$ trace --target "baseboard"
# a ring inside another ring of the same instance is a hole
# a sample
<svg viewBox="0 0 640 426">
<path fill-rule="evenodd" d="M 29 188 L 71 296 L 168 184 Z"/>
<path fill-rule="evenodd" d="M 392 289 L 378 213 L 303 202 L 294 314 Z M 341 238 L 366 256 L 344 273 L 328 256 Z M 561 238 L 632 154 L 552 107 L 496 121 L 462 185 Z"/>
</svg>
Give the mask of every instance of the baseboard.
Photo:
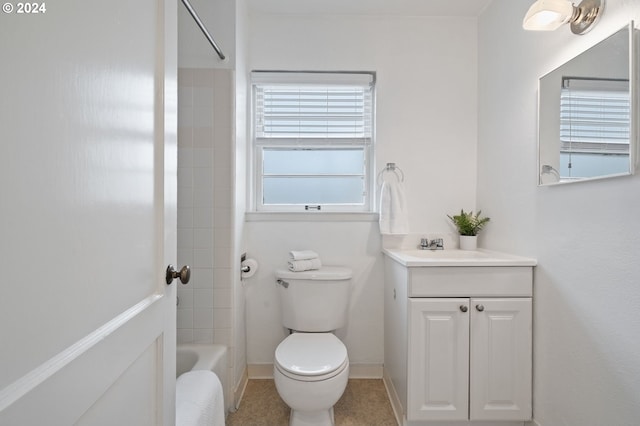
<svg viewBox="0 0 640 426">
<path fill-rule="evenodd" d="M 247 364 L 248 378 L 251 379 L 273 379 L 273 364 Z"/>
<path fill-rule="evenodd" d="M 349 364 L 349 378 L 354 379 L 381 379 L 383 376 L 383 369 L 382 364 L 374 364 Z M 247 365 L 248 379 L 273 379 L 273 364 L 269 363 L 270 364 L 251 364 Z"/>
<path fill-rule="evenodd" d="M 234 389 L 233 395 L 234 397 L 234 403 L 232 407 L 234 413 L 239 408 L 240 404 L 248 383 L 249 378 L 247 368 L 245 367 L 242 374 L 240 381 Z"/>
<path fill-rule="evenodd" d="M 383 369 L 383 381 L 396 421 L 398 425 L 403 425 L 403 409 L 396 391 L 392 381 L 386 369 Z"/>
<path fill-rule="evenodd" d="M 382 364 L 350 364 L 349 378 L 354 379 L 383 379 L 383 368 Z"/>
</svg>

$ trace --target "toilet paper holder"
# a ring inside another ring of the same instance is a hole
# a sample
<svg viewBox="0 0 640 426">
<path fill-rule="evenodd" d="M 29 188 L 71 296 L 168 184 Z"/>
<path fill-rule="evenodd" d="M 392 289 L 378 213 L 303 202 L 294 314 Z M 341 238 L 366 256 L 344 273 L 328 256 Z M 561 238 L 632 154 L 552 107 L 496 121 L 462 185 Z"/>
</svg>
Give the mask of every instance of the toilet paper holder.
<svg viewBox="0 0 640 426">
<path fill-rule="evenodd" d="M 246 253 L 241 254 L 241 266 L 240 264 L 241 279 L 249 278 L 253 276 L 256 272 L 258 268 L 258 262 L 254 259 L 247 259 Z"/>
<path fill-rule="evenodd" d="M 243 264 L 247 258 L 247 254 L 246 253 L 242 253 L 241 258 L 241 272 L 246 273 L 250 272 L 251 270 L 250 266 L 248 265 L 243 265 Z"/>
</svg>

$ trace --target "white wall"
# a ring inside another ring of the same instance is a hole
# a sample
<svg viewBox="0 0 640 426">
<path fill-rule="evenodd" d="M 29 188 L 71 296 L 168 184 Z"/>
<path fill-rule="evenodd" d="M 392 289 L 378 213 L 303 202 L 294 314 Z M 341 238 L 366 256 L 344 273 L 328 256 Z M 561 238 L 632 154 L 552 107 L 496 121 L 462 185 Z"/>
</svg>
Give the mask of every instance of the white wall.
<svg viewBox="0 0 640 426">
<path fill-rule="evenodd" d="M 450 231 L 445 213 L 454 212 L 462 207 L 473 208 L 475 199 L 476 153 L 476 77 L 477 71 L 476 20 L 471 18 L 388 17 L 369 16 L 254 16 L 251 21 L 250 69 L 303 70 L 354 70 L 373 71 L 377 72 L 376 151 L 378 171 L 388 162 L 396 162 L 406 174 L 405 185 L 409 195 L 410 225 L 412 233 Z"/>
<path fill-rule="evenodd" d="M 537 79 L 633 20 L 640 20 L 640 1 L 608 0 L 604 16 L 598 26 L 584 36 L 575 36 L 565 27 L 551 33 L 524 32 L 521 28 L 522 18 L 531 3 L 508 0 L 495 0 L 479 19 L 479 52 L 478 203 L 493 220 L 485 235 L 485 244 L 494 248 L 537 257 L 534 287 L 534 417 L 541 426 L 572 425 L 636 425 L 640 416 L 640 341 L 637 337 L 640 333 L 640 263 L 637 258 L 640 241 L 640 228 L 636 221 L 640 214 L 640 177 L 635 176 L 552 187 L 536 187 Z"/>
<path fill-rule="evenodd" d="M 285 268 L 289 250 L 310 248 L 319 253 L 324 264 L 331 265 L 347 265 L 354 270 L 350 303 L 349 325 L 337 334 L 346 344 L 352 364 L 381 364 L 383 358 L 382 335 L 383 322 L 382 303 L 382 291 L 383 267 L 376 222 L 300 222 L 282 221 L 278 222 L 248 222 L 245 227 L 249 255 L 259 260 L 260 268 L 255 276 L 245 281 L 247 302 L 247 356 L 249 364 L 271 364 L 276 345 L 287 335 L 281 324 L 279 306 L 274 275 L 276 268 Z"/>
<path fill-rule="evenodd" d="M 249 69 L 298 70 L 361 70 L 377 72 L 376 166 L 378 171 L 388 162 L 395 162 L 404 171 L 410 215 L 410 236 L 403 243 L 417 245 L 419 233 L 450 235 L 453 231 L 445 216 L 464 209 L 475 209 L 477 87 L 476 20 L 468 18 L 384 17 L 372 16 L 291 16 L 263 15 L 250 18 Z M 380 252 L 382 246 L 377 224 L 374 220 L 355 222 L 336 221 L 249 221 L 246 229 L 247 251 L 262 264 L 259 273 L 245 283 L 247 299 L 247 356 L 249 364 L 271 364 L 275 348 L 285 335 L 281 326 L 273 270 L 286 266 L 288 250 L 309 248 L 318 251 L 326 264 L 345 264 L 355 270 L 349 326 L 338 334 L 346 341 L 351 364 L 381 364 L 383 359 L 383 262 Z"/>
</svg>

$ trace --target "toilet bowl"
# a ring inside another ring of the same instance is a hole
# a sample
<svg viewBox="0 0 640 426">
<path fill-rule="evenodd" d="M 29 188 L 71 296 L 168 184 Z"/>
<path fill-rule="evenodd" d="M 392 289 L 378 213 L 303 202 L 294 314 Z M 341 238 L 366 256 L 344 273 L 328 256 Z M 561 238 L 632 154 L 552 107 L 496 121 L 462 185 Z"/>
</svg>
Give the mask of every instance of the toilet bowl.
<svg viewBox="0 0 640 426">
<path fill-rule="evenodd" d="M 346 387 L 349 374 L 349 361 L 346 346 L 331 332 L 346 325 L 350 284 L 352 273 L 351 269 L 343 267 L 325 267 L 316 270 L 300 272 L 284 270 L 276 270 L 276 281 L 281 303 L 282 317 L 282 325 L 292 332 L 275 348 L 274 379 L 277 390 L 282 399 L 291 409 L 289 426 L 334 426 L 333 405 L 340 399 Z"/>
<path fill-rule="evenodd" d="M 290 426 L 327 426 L 334 425 L 333 407 L 343 394 L 347 384 L 349 372 L 349 363 L 346 347 L 336 336 L 330 333 L 293 333 L 280 343 L 276 350 L 274 368 L 274 379 L 277 390 L 284 402 L 291 408 L 290 421 Z"/>
</svg>

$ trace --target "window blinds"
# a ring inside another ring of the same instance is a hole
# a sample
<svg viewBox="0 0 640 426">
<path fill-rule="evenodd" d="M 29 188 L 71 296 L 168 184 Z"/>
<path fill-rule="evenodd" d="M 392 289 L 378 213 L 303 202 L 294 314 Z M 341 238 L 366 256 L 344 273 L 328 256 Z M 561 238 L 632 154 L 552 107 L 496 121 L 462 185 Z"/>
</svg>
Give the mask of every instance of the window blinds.
<svg viewBox="0 0 640 426">
<path fill-rule="evenodd" d="M 630 107 L 629 82 L 625 80 L 609 80 L 565 78 L 561 89 L 560 122 L 560 138 L 563 152 L 595 152 L 628 153 L 630 129 Z"/>
<path fill-rule="evenodd" d="M 264 75 L 254 72 L 255 132 L 257 138 L 299 138 L 364 139 L 369 140 L 372 136 L 372 120 L 373 100 L 372 92 L 373 74 L 342 74 L 337 76 L 333 74 L 301 73 L 268 73 Z"/>
</svg>

